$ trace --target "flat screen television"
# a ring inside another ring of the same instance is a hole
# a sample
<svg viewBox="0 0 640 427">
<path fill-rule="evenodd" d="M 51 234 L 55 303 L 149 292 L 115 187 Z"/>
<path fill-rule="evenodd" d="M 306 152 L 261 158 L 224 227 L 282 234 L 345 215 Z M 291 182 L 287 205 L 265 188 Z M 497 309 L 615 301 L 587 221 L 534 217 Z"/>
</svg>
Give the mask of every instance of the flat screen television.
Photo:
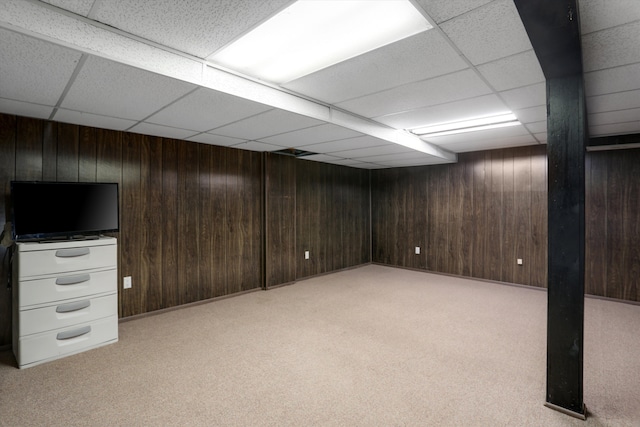
<svg viewBox="0 0 640 427">
<path fill-rule="evenodd" d="M 104 232 L 116 232 L 119 228 L 118 183 L 80 183 L 29 181 L 11 181 L 12 233 L 14 241 L 85 237 L 89 235 L 98 235 Z"/>
</svg>

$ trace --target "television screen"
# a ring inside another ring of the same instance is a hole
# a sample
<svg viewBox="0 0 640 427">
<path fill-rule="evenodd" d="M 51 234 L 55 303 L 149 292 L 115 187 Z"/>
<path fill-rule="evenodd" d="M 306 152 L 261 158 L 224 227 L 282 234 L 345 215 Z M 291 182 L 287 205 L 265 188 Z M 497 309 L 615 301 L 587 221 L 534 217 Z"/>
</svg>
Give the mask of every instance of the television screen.
<svg viewBox="0 0 640 427">
<path fill-rule="evenodd" d="M 13 236 L 15 241 L 61 237 L 83 236 L 105 232 L 118 231 L 119 227 L 118 202 L 118 183 L 76 183 L 11 181 L 11 187 Z"/>
</svg>

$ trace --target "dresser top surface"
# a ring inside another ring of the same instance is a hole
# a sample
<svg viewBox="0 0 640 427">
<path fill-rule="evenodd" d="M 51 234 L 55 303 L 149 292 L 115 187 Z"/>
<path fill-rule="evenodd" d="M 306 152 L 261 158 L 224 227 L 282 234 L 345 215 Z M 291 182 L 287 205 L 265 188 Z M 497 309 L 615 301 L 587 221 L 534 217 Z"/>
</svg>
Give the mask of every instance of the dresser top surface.
<svg viewBox="0 0 640 427">
<path fill-rule="evenodd" d="M 18 242 L 16 242 L 17 250 L 21 252 L 46 250 L 85 247 L 89 247 L 113 245 L 117 245 L 117 239 L 113 237 L 105 237 L 107 236 L 94 239 L 72 240 L 48 241 Z"/>
</svg>

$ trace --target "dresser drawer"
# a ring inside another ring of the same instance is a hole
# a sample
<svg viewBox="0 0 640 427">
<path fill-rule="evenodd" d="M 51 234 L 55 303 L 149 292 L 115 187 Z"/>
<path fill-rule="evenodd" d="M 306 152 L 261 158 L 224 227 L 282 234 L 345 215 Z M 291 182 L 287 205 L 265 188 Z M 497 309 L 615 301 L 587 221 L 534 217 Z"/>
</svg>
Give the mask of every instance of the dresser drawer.
<svg viewBox="0 0 640 427">
<path fill-rule="evenodd" d="M 108 270 L 96 271 L 77 273 L 77 272 L 62 274 L 55 276 L 46 278 L 31 280 L 25 280 L 21 282 L 18 290 L 19 294 L 19 307 L 22 308 L 34 305 L 47 303 L 52 304 L 56 302 L 65 300 L 110 292 L 117 292 L 117 270 L 115 268 Z"/>
<path fill-rule="evenodd" d="M 56 358 L 64 355 L 68 355 L 117 341 L 118 337 L 118 325 L 117 315 L 91 322 L 19 338 L 18 363 L 20 367 Z"/>
<path fill-rule="evenodd" d="M 112 315 L 117 311 L 117 294 L 113 294 L 95 298 L 80 299 L 41 308 L 19 311 L 20 332 L 21 336 L 72 326 L 76 324 L 89 322 Z"/>
<path fill-rule="evenodd" d="M 48 275 L 109 267 L 115 267 L 117 264 L 117 245 L 100 245 L 98 246 L 80 246 L 76 247 L 42 250 L 25 251 L 20 253 L 18 272 L 18 279 L 22 280 L 28 277 Z"/>
</svg>

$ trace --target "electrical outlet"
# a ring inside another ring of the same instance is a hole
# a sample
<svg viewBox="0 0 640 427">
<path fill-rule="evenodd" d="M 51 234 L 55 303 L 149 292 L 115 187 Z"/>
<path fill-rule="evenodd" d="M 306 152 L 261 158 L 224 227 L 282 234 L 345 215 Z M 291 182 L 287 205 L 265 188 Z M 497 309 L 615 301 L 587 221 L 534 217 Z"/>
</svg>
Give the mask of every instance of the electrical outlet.
<svg viewBox="0 0 640 427">
<path fill-rule="evenodd" d="M 420 247 L 415 247 L 415 254 L 420 254 Z"/>
<path fill-rule="evenodd" d="M 310 258 L 310 251 L 305 251 L 304 256 L 305 254 L 305 260 L 309 260 Z"/>
<path fill-rule="evenodd" d="M 517 261 L 517 265 L 523 265 L 523 259 L 518 258 Z"/>
<path fill-rule="evenodd" d="M 132 280 L 131 276 L 125 276 L 123 280 L 123 288 L 126 289 L 130 289 L 132 286 Z"/>
</svg>

